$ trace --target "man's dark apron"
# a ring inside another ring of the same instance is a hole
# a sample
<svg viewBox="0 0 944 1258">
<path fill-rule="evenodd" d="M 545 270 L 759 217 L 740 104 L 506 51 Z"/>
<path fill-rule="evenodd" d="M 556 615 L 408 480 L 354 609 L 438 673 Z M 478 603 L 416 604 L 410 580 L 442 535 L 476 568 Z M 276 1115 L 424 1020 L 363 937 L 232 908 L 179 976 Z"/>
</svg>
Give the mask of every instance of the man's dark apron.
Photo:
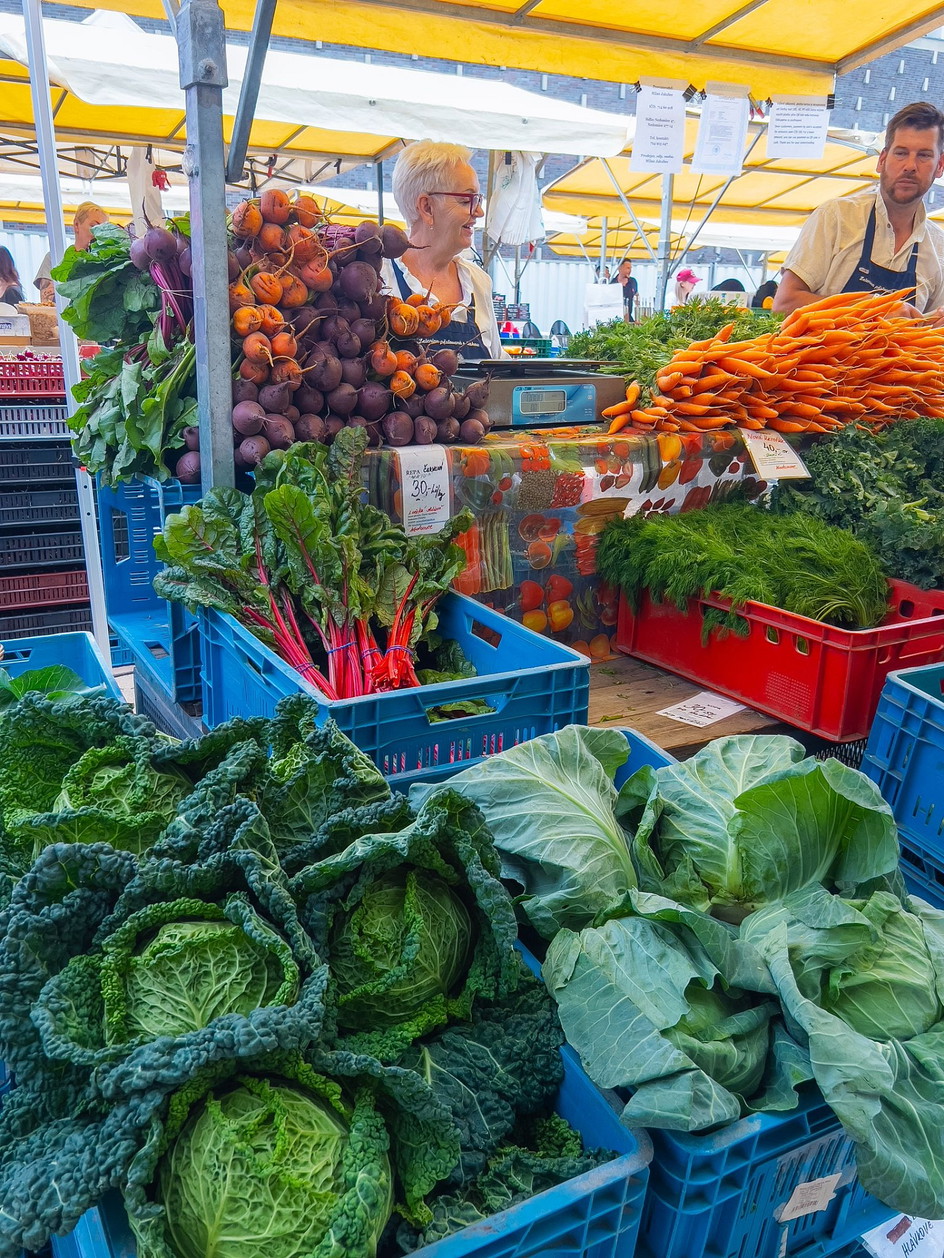
<svg viewBox="0 0 944 1258">
<path fill-rule="evenodd" d="M 858 262 L 845 286 L 841 291 L 845 293 L 873 291 L 880 292 L 893 292 L 903 289 L 915 289 L 917 282 L 917 263 L 919 243 L 915 241 L 906 269 L 901 272 L 880 266 L 873 262 L 871 258 L 874 240 L 876 220 L 876 211 L 873 204 L 868 220 L 862 249 Z"/>
<path fill-rule="evenodd" d="M 484 344 L 482 333 L 478 331 L 475 316 L 475 300 L 473 294 L 467 307 L 467 317 L 465 323 L 452 321 L 428 341 L 428 350 L 430 354 L 440 348 L 447 347 L 455 349 L 462 361 L 477 361 L 493 357 Z M 412 295 L 412 291 L 399 265 L 393 260 L 392 267 L 400 293 L 401 299 L 405 301 Z"/>
</svg>

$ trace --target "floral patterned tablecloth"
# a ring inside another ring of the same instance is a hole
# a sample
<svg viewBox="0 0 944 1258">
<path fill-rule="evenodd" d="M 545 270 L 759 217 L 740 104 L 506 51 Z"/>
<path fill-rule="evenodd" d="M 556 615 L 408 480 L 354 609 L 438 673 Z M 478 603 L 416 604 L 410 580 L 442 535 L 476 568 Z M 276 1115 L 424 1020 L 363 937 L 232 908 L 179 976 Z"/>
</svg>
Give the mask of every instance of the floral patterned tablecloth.
<svg viewBox="0 0 944 1258">
<path fill-rule="evenodd" d="M 470 560 L 456 588 L 534 628 L 597 659 L 609 659 L 617 612 L 618 595 L 597 577 L 595 552 L 599 533 L 613 515 L 694 510 L 723 499 L 740 487 L 753 498 L 767 487 L 756 476 L 737 431 L 676 435 L 604 435 L 599 428 L 569 428 L 524 432 L 491 433 L 481 445 L 447 447 L 452 514 L 468 506 L 477 522 L 460 540 Z M 397 519 L 401 516 L 399 465 L 395 449 L 367 451 L 369 497 Z"/>
</svg>

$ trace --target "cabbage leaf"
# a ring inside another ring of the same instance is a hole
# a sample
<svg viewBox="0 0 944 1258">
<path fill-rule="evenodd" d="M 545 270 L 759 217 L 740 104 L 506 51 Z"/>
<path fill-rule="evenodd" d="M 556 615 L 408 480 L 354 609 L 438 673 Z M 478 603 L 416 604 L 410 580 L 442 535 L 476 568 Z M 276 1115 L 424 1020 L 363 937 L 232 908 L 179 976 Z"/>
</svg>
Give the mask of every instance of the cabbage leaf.
<svg viewBox="0 0 944 1258">
<path fill-rule="evenodd" d="M 813 886 L 749 917 L 740 930 L 746 941 L 764 957 L 795 1038 L 807 1045 L 815 1081 L 855 1145 L 858 1173 L 862 1186 L 892 1209 L 928 1218 L 944 1217 L 944 957 L 944 914 L 913 898 L 907 910 L 897 898 L 885 892 L 874 893 L 867 902 L 846 902 Z M 881 1038 L 863 1034 L 861 1029 L 882 1031 Z"/>
<path fill-rule="evenodd" d="M 806 757 L 801 744 L 782 736 L 740 736 L 714 740 L 687 761 L 656 769 L 643 769 L 622 788 L 619 810 L 622 816 L 630 815 L 647 792 L 648 797 L 632 843 L 643 888 L 737 922 L 749 913 L 811 883 L 825 883 L 847 893 L 866 882 L 895 872 L 898 860 L 898 840 L 893 814 L 875 785 L 858 772 L 833 759 L 818 761 Z"/>
<path fill-rule="evenodd" d="M 626 737 L 618 731 L 574 726 L 521 743 L 452 777 L 449 784 L 481 808 L 501 854 L 503 876 L 519 884 L 526 891 L 523 907 L 534 927 L 547 940 L 563 927 L 578 929 L 621 903 L 627 891 L 636 886 L 636 876 L 625 834 L 615 815 L 617 793 L 612 777 L 629 756 Z M 409 797 L 414 806 L 432 792 L 432 787 L 413 787 Z"/>
</svg>

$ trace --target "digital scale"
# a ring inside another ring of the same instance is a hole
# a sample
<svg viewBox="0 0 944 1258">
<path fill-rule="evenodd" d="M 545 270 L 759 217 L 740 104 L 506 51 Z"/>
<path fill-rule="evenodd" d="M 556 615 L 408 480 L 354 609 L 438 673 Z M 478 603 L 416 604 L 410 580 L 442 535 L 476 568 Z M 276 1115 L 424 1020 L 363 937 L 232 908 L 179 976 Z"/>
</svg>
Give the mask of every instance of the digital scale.
<svg viewBox="0 0 944 1258">
<path fill-rule="evenodd" d="M 601 410 L 625 400 L 625 378 L 620 375 L 607 375 L 592 369 L 596 366 L 613 368 L 611 363 L 556 358 L 496 359 L 462 364 L 453 378 L 456 385 L 463 388 L 474 380 L 490 375 L 488 400 L 485 407 L 495 429 L 502 428 L 583 425 L 600 422 Z"/>
</svg>

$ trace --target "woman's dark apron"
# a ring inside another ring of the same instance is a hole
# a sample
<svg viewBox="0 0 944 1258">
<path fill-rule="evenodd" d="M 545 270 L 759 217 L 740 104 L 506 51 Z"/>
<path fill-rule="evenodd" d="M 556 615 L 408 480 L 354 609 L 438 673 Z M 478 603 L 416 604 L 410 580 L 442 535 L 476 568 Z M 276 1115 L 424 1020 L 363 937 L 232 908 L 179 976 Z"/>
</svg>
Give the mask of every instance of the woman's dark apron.
<svg viewBox="0 0 944 1258">
<path fill-rule="evenodd" d="M 880 266 L 873 262 L 871 257 L 874 240 L 876 220 L 876 212 L 874 204 L 869 215 L 862 249 L 858 262 L 845 286 L 841 291 L 845 293 L 873 291 L 880 292 L 893 292 L 903 289 L 915 289 L 917 282 L 917 263 L 919 243 L 915 241 L 906 269 L 901 272 Z"/>
<path fill-rule="evenodd" d="M 473 294 L 467 308 L 467 318 L 465 323 L 452 321 L 428 341 L 428 352 L 433 354 L 438 348 L 448 347 L 454 349 L 462 361 L 478 361 L 493 357 L 484 344 L 481 331 L 478 331 L 475 315 L 475 299 Z M 400 293 L 401 299 L 405 301 L 413 294 L 400 266 L 392 260 L 392 267 Z M 470 335 L 474 328 L 475 336 Z"/>
</svg>

